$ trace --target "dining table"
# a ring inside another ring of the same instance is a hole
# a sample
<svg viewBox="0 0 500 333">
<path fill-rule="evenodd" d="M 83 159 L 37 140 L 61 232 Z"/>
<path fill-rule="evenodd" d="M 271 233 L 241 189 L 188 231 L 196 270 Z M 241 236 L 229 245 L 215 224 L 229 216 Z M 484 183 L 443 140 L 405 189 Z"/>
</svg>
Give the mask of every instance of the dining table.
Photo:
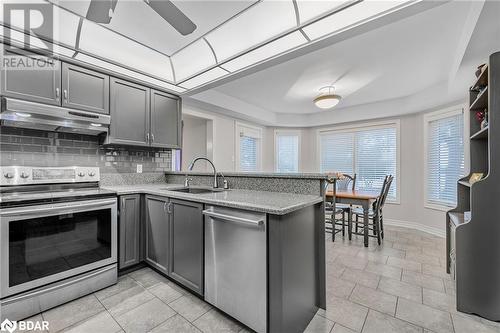
<svg viewBox="0 0 500 333">
<path fill-rule="evenodd" d="M 364 246 L 368 248 L 369 230 L 369 210 L 371 205 L 377 200 L 380 195 L 380 191 L 354 190 L 337 190 L 335 195 L 336 199 L 336 203 L 346 204 L 354 206 L 358 206 L 362 207 L 363 211 L 363 224 Z M 351 240 L 352 230 L 352 214 L 348 214 L 348 230 L 349 240 Z M 333 190 L 326 191 L 326 198 L 333 196 Z"/>
</svg>

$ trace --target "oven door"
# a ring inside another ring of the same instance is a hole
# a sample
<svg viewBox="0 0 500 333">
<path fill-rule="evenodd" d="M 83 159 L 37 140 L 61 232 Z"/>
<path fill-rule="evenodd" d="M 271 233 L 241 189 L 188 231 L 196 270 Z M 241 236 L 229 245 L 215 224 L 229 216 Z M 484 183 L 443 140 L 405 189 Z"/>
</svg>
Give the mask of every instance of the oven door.
<svg viewBox="0 0 500 333">
<path fill-rule="evenodd" d="M 6 209 L 2 209 L 0 213 L 0 298 L 16 294 L 117 262 L 117 198 L 39 205 Z"/>
</svg>

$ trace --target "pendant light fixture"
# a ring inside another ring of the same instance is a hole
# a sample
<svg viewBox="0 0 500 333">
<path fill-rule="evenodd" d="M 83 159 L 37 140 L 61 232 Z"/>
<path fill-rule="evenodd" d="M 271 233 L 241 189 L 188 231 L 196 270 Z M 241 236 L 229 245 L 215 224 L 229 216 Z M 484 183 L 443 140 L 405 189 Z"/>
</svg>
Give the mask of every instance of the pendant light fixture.
<svg viewBox="0 0 500 333">
<path fill-rule="evenodd" d="M 325 86 L 327 87 L 322 87 L 319 94 L 313 101 L 315 105 L 319 108 L 324 109 L 329 109 L 334 107 L 338 104 L 341 99 L 341 96 L 334 93 L 336 91 L 335 90 L 334 86 Z"/>
</svg>

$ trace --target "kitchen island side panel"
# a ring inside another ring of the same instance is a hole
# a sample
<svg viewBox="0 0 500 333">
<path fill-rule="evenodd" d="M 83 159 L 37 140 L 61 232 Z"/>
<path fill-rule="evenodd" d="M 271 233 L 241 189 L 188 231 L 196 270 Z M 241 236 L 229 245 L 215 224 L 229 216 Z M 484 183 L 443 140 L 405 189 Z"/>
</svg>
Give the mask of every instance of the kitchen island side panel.
<svg viewBox="0 0 500 333">
<path fill-rule="evenodd" d="M 318 277 L 321 271 L 321 265 L 317 258 L 319 250 L 317 232 L 318 215 L 317 210 L 321 208 L 321 204 L 316 204 L 282 216 L 269 215 L 268 261 L 269 319 L 268 332 L 303 332 L 315 314 L 320 303 L 319 295 L 321 289 Z"/>
</svg>

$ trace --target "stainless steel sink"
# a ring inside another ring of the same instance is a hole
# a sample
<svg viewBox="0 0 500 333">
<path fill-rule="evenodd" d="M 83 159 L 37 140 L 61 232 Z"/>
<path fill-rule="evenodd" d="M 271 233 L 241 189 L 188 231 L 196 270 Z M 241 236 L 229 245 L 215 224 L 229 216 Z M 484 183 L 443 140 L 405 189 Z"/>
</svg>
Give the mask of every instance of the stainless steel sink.
<svg viewBox="0 0 500 333">
<path fill-rule="evenodd" d="M 187 188 L 182 188 L 174 189 L 170 189 L 171 191 L 187 193 L 195 194 L 199 194 L 210 193 L 219 192 L 223 191 L 223 189 L 211 188 L 201 188 L 193 187 L 189 187 Z"/>
</svg>

